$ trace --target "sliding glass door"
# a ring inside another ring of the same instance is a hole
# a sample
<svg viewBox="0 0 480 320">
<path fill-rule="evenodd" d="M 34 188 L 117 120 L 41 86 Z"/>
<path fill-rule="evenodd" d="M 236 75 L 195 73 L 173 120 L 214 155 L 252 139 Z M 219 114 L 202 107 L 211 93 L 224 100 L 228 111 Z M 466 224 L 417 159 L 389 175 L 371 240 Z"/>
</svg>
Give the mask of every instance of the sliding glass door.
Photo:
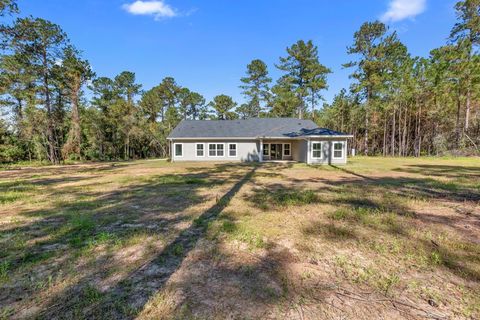
<svg viewBox="0 0 480 320">
<path fill-rule="evenodd" d="M 283 152 L 282 144 L 270 144 L 270 158 L 273 160 L 282 160 L 282 150 Z"/>
</svg>

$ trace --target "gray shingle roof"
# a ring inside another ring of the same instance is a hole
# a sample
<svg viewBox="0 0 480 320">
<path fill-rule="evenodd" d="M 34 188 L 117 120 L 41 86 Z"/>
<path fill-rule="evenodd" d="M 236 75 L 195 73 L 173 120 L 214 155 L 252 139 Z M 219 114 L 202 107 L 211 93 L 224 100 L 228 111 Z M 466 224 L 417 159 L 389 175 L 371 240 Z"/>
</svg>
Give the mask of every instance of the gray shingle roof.
<svg viewBox="0 0 480 320">
<path fill-rule="evenodd" d="M 253 118 L 242 120 L 185 120 L 181 121 L 168 137 L 172 139 L 177 138 L 255 138 L 260 137 L 291 138 L 312 135 L 345 135 L 333 130 L 318 128 L 314 122 L 310 120 L 303 120 L 291 118 Z"/>
<path fill-rule="evenodd" d="M 347 134 L 343 133 L 333 130 L 325 128 L 317 128 L 319 127 L 312 129 L 302 129 L 298 132 L 293 133 L 288 136 L 292 137 L 296 137 L 321 136 L 348 136 Z"/>
</svg>

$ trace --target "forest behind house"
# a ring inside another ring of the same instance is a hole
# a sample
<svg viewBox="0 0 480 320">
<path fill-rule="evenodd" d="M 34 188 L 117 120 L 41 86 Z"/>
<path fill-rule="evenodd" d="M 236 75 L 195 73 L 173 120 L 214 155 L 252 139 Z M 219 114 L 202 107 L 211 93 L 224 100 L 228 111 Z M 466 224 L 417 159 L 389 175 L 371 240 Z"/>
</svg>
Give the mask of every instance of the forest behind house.
<svg viewBox="0 0 480 320">
<path fill-rule="evenodd" d="M 328 88 L 328 79 L 331 69 L 319 61 L 319 48 L 311 41 L 300 40 L 288 47 L 274 66 L 267 66 L 261 59 L 254 59 L 246 67 L 246 74 L 238 81 L 245 103 L 237 104 L 230 95 L 218 93 L 209 103 L 201 94 L 183 86 L 172 77 L 166 77 L 154 87 L 146 91 L 131 71 L 122 71 L 112 78 L 96 74 L 87 60 L 58 24 L 38 17 L 21 17 L 16 0 L 0 0 L 0 162 L 43 161 L 57 164 L 67 160 L 122 160 L 169 156 L 166 136 L 183 119 L 242 119 L 254 117 L 295 117 L 314 120 L 318 125 L 354 135 L 350 146 L 365 155 L 417 156 L 428 155 L 478 155 L 480 150 L 480 0 L 459 1 L 455 6 L 457 21 L 445 38 L 445 45 L 431 50 L 428 57 L 412 56 L 397 34 L 380 21 L 366 22 L 354 32 L 351 43 L 346 45 L 350 59 L 342 66 L 351 71 L 352 85 L 341 90 L 329 104 L 323 101 L 322 92 Z M 277 68 L 283 74 L 275 81 L 269 75 L 269 68 Z"/>
</svg>

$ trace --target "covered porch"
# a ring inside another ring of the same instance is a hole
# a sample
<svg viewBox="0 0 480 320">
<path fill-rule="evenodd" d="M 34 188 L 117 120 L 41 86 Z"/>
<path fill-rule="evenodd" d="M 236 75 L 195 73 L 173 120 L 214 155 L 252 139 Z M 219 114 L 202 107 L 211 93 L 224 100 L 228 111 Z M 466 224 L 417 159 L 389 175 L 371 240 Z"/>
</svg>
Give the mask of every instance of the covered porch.
<svg viewBox="0 0 480 320">
<path fill-rule="evenodd" d="M 304 161 L 302 154 L 302 144 L 303 140 L 293 139 L 284 139 L 280 140 L 276 139 L 261 139 L 259 145 L 260 143 L 260 162 L 274 162 Z"/>
</svg>

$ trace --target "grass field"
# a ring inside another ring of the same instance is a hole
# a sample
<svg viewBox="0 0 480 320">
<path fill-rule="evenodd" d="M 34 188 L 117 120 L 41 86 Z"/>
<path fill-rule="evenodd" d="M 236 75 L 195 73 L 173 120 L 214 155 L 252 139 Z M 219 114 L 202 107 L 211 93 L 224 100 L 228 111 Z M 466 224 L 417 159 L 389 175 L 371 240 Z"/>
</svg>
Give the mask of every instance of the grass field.
<svg viewBox="0 0 480 320">
<path fill-rule="evenodd" d="M 244 164 L 170 163 L 156 160 L 119 163 L 82 164 L 56 167 L 16 167 L 0 172 L 0 318 L 59 318 L 262 319 L 362 319 L 480 318 L 480 158 L 453 159 L 433 158 L 409 159 L 356 157 L 345 166 L 310 167 L 303 164 Z"/>
</svg>

